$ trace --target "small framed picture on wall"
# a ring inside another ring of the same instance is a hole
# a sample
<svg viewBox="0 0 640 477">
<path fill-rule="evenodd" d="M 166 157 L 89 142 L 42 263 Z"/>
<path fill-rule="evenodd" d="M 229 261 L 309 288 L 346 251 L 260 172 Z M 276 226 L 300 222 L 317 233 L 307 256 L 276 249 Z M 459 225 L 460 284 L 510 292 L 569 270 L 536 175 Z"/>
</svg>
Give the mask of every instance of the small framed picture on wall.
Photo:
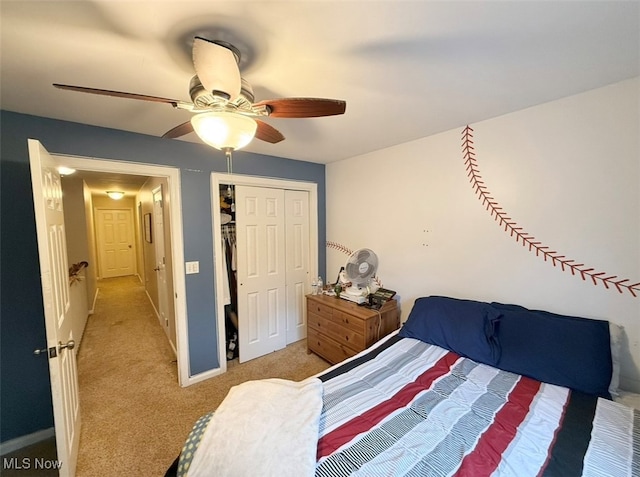
<svg viewBox="0 0 640 477">
<path fill-rule="evenodd" d="M 144 214 L 144 237 L 146 242 L 151 243 L 152 243 L 152 215 L 151 213 L 148 213 Z"/>
</svg>

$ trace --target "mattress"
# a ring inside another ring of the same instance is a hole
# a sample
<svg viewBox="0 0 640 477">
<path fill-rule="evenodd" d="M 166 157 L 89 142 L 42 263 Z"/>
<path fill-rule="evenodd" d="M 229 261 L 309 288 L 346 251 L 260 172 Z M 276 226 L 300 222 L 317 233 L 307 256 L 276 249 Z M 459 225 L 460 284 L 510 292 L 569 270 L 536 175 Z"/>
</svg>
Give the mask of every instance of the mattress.
<svg viewBox="0 0 640 477">
<path fill-rule="evenodd" d="M 435 345 L 393 334 L 367 350 L 317 376 L 323 383 L 323 400 L 316 453 L 317 460 L 316 477 L 372 476 L 640 476 L 640 411 L 612 401 L 543 382 L 477 362 Z M 178 475 L 188 475 L 189 460 L 206 425 L 206 417 L 194 427 L 181 456 Z"/>
<path fill-rule="evenodd" d="M 320 420 L 316 476 L 342 476 L 346 475 L 379 476 L 482 476 L 497 475 L 534 476 L 538 475 L 569 476 L 574 475 L 621 476 L 640 475 L 640 415 L 638 411 L 620 404 L 535 380 L 476 362 L 434 345 L 395 335 L 373 349 L 342 365 L 337 366 L 320 376 L 324 384 L 323 410 Z"/>
</svg>

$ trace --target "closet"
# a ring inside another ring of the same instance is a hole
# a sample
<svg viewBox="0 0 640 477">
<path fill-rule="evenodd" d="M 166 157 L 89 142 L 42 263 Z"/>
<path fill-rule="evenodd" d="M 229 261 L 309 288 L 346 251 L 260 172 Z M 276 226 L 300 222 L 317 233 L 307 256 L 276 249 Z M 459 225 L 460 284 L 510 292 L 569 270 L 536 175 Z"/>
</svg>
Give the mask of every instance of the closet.
<svg viewBox="0 0 640 477">
<path fill-rule="evenodd" d="M 232 191 L 229 187 L 228 193 L 220 197 L 221 208 L 220 212 L 221 226 L 223 282 L 223 294 L 222 298 L 224 306 L 226 353 L 227 361 L 238 357 L 238 327 L 237 312 L 238 308 L 237 301 L 237 265 L 236 261 L 237 253 L 237 249 L 235 227 L 235 211 L 233 202 Z"/>
<path fill-rule="evenodd" d="M 221 256 L 224 283 L 222 297 L 225 313 L 224 317 L 227 359 L 238 357 L 241 363 L 279 349 L 306 337 L 306 309 L 304 300 L 309 286 L 311 271 L 310 244 L 311 240 L 310 213 L 310 194 L 308 190 L 292 190 L 283 188 L 219 184 Z"/>
</svg>

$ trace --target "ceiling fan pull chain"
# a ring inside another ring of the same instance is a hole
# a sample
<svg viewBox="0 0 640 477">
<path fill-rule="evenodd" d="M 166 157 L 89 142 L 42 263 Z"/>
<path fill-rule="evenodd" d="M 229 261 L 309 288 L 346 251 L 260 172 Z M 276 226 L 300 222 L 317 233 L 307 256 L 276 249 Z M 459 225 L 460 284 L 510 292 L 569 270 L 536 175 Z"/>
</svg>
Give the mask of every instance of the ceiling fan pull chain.
<svg viewBox="0 0 640 477">
<path fill-rule="evenodd" d="M 227 162 L 227 171 L 230 176 L 233 174 L 233 164 L 232 151 L 230 148 L 226 148 L 225 151 L 226 158 Z"/>
<path fill-rule="evenodd" d="M 233 197 L 232 188 L 232 183 L 233 181 L 232 177 L 233 171 L 233 165 L 232 148 L 225 148 L 224 150 L 227 162 L 227 170 L 229 177 L 229 183 L 227 189 L 227 194 L 229 197 Z M 235 212 L 235 201 L 232 200 L 232 212 Z"/>
</svg>

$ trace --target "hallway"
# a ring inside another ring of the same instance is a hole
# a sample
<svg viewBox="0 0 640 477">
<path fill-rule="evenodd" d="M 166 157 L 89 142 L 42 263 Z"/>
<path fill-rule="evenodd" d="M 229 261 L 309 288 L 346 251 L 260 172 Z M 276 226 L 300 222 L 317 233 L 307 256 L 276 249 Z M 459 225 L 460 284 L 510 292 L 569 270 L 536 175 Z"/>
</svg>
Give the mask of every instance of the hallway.
<svg viewBox="0 0 640 477">
<path fill-rule="evenodd" d="M 299 341 L 281 350 L 247 362 L 229 367 L 226 373 L 184 388 L 178 385 L 175 356 L 154 312 L 143 287 L 135 276 L 100 280 L 98 284 L 100 290 L 94 313 L 89 318 L 78 356 L 81 416 L 82 424 L 77 472 L 78 477 L 111 477 L 115 475 L 162 476 L 176 457 L 195 421 L 218 406 L 232 386 L 250 380 L 274 377 L 299 381 L 328 368 L 329 364 L 316 355 L 307 353 L 306 340 Z"/>
<path fill-rule="evenodd" d="M 78 369 L 82 426 L 80 438 L 80 448 L 77 471 L 77 476 L 120 475 L 113 470 L 120 469 L 131 475 L 151 475 L 148 469 L 135 469 L 135 455 L 131 455 L 132 447 L 146 441 L 152 453 L 159 433 L 158 417 L 171 412 L 172 401 L 162 397 L 166 393 L 179 391 L 175 355 L 159 323 L 143 287 L 136 276 L 102 279 L 98 282 L 99 292 L 94 314 L 89 317 L 78 355 Z"/>
</svg>

